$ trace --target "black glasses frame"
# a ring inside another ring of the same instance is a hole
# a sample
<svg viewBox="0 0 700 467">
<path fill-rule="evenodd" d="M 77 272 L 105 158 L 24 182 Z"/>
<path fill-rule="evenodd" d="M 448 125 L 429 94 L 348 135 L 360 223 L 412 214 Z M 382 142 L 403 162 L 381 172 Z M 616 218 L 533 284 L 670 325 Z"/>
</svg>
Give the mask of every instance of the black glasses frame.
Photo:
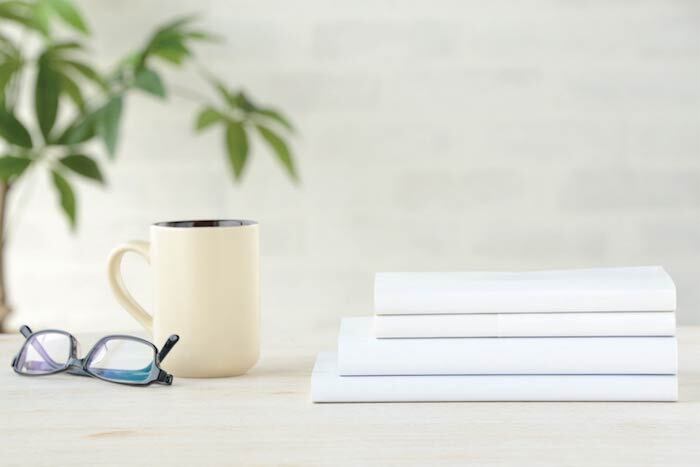
<svg viewBox="0 0 700 467">
<path fill-rule="evenodd" d="M 20 332 L 26 339 L 19 351 L 12 360 L 11 366 L 16 373 L 23 376 L 43 376 L 66 372 L 73 375 L 94 377 L 112 383 L 134 386 L 147 386 L 153 383 L 171 385 L 174 377 L 159 367 L 161 363 L 179 340 L 179 336 L 174 334 L 168 338 L 159 352 L 154 344 L 144 339 L 132 336 L 118 334 L 105 336 L 98 340 L 83 359 L 78 357 L 78 341 L 73 335 L 65 331 L 49 329 L 33 332 L 28 326 L 24 325 L 20 327 Z M 91 371 L 88 367 L 91 358 L 104 342 L 115 338 L 123 340 L 129 340 L 142 343 L 152 348 L 154 353 L 154 362 L 148 380 L 141 382 L 120 381 L 103 377 Z M 33 345 L 34 349 L 45 359 L 53 360 L 36 340 L 31 340 L 29 338 L 43 334 L 62 334 L 69 337 L 71 343 L 68 361 L 61 367 L 55 370 L 42 373 L 29 373 L 21 372 L 19 366 L 19 357 L 28 345 Z"/>
</svg>

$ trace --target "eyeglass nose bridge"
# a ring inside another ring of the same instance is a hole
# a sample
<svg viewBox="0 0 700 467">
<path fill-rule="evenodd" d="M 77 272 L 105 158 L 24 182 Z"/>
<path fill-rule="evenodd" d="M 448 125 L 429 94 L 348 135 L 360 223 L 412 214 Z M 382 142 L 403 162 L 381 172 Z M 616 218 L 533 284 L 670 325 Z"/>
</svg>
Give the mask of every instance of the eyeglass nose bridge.
<svg viewBox="0 0 700 467">
<path fill-rule="evenodd" d="M 67 373 L 75 375 L 84 376 L 91 376 L 85 369 L 86 358 L 78 358 L 72 357 L 69 359 Z"/>
</svg>

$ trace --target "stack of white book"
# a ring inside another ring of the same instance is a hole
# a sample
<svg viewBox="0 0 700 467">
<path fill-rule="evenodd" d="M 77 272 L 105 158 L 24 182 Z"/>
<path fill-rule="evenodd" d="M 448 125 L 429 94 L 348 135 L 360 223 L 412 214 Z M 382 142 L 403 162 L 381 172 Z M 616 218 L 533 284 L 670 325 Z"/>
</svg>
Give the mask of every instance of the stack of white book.
<svg viewBox="0 0 700 467">
<path fill-rule="evenodd" d="M 676 291 L 672 279 L 660 266 L 523 272 L 377 273 L 375 279 L 375 316 L 342 319 L 337 352 L 319 353 L 312 375 L 312 401 L 317 402 L 485 401 L 677 401 L 677 344 L 675 336 Z"/>
</svg>

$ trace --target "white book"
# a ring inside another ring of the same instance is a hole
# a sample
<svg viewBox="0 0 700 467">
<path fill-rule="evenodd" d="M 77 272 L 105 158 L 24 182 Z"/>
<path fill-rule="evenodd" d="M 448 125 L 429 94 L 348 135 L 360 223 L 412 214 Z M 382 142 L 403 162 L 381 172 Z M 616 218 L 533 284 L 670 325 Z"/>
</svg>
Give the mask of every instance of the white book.
<svg viewBox="0 0 700 467">
<path fill-rule="evenodd" d="M 646 311 L 674 311 L 676 307 L 676 294 L 674 282 L 661 266 L 642 267 L 516 272 L 388 272 L 375 274 L 374 306 L 376 314 L 489 313 L 599 312 Z"/>
<path fill-rule="evenodd" d="M 494 375 L 410 376 L 339 376 L 336 353 L 323 352 L 318 355 L 312 374 L 311 397 L 313 402 L 431 402 L 454 401 L 674 401 L 678 399 L 677 379 L 676 375 Z"/>
<path fill-rule="evenodd" d="M 675 311 L 664 312 L 619 312 L 597 313 L 522 313 L 500 314 L 443 314 L 421 315 L 376 315 L 373 319 L 374 336 L 380 338 L 494 337 L 590 337 L 613 336 L 675 336 Z"/>
<path fill-rule="evenodd" d="M 677 374 L 677 343 L 675 337 L 541 337 L 377 339 L 372 334 L 372 317 L 343 318 L 338 341 L 338 362 L 340 375 L 387 375 L 480 374 Z"/>
</svg>

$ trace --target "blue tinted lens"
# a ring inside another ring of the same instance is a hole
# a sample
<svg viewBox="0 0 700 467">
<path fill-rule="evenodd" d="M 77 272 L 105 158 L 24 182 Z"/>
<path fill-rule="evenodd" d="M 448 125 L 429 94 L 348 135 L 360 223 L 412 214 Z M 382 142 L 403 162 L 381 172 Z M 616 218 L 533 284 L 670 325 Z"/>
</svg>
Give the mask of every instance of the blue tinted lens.
<svg viewBox="0 0 700 467">
<path fill-rule="evenodd" d="M 138 370 L 109 369 L 103 368 L 91 368 L 91 372 L 97 376 L 110 380 L 135 383 L 141 383 L 149 381 L 151 379 L 151 375 L 153 364 Z"/>
</svg>

